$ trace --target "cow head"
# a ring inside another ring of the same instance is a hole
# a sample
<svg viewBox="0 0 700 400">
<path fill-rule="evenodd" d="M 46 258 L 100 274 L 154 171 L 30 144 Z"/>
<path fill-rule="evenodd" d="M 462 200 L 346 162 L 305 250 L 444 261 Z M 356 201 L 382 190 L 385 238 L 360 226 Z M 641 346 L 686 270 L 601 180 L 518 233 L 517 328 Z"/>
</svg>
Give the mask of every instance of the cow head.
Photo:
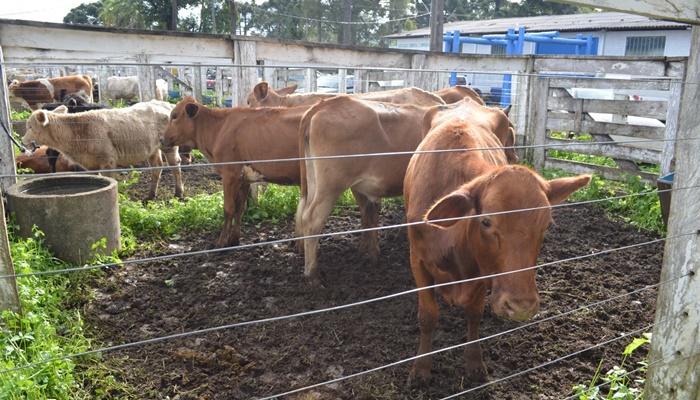
<svg viewBox="0 0 700 400">
<path fill-rule="evenodd" d="M 261 82 L 256 84 L 252 91 L 247 98 L 247 102 L 248 106 L 253 107 L 261 107 L 268 96 L 269 90 L 269 84 L 266 82 Z"/>
<path fill-rule="evenodd" d="M 294 93 L 299 85 L 295 84 L 282 88 L 276 91 L 270 88 L 268 82 L 259 82 L 254 88 L 247 98 L 247 102 L 248 106 L 253 107 L 273 106 L 277 106 L 280 98 Z"/>
<path fill-rule="evenodd" d="M 50 115 L 52 112 L 45 110 L 38 110 L 33 112 L 29 119 L 27 120 L 26 125 L 27 130 L 22 138 L 22 145 L 29 147 L 36 144 L 34 142 L 44 143 L 51 140 L 47 139 L 49 134 L 47 129 L 45 129 L 50 123 Z M 66 106 L 60 106 L 64 108 Z"/>
<path fill-rule="evenodd" d="M 535 281 L 535 266 L 548 227 L 552 221 L 550 206 L 564 201 L 576 190 L 587 185 L 590 180 L 589 175 L 546 181 L 530 169 L 520 166 L 503 166 L 468 183 L 444 197 L 431 207 L 424 218 L 432 225 L 442 228 L 457 229 L 459 237 L 466 241 L 467 254 L 463 256 L 477 265 L 479 276 L 502 274 L 487 279 L 485 283 L 491 290 L 490 304 L 493 312 L 502 317 L 519 320 L 531 318 L 539 311 L 539 298 Z M 467 219 L 443 220 L 471 216 Z"/>
<path fill-rule="evenodd" d="M 200 112 L 200 108 L 204 106 L 197 102 L 193 97 L 188 95 L 182 100 L 172 109 L 168 123 L 161 138 L 161 144 L 167 147 L 178 146 L 187 146 L 191 148 L 197 148 L 196 136 L 197 118 Z"/>
</svg>

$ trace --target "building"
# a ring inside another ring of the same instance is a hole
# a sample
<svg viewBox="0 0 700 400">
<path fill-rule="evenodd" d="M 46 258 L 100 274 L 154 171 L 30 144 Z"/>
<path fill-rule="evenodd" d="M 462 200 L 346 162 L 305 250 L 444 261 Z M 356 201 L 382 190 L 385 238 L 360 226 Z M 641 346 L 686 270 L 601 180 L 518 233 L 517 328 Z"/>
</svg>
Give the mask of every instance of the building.
<svg viewBox="0 0 700 400">
<path fill-rule="evenodd" d="M 477 39 L 505 35 L 510 29 L 516 32 L 523 27 L 526 34 L 535 35 L 548 34 L 559 39 L 571 39 L 591 37 L 593 50 L 592 54 L 606 56 L 650 56 L 683 57 L 689 56 L 691 44 L 691 24 L 651 19 L 644 16 L 615 12 L 601 12 L 597 13 L 513 18 L 444 23 L 443 30 L 446 36 L 459 34 L 462 40 Z M 493 99 L 498 102 L 502 93 L 508 91 L 508 84 L 503 84 L 511 77 L 502 75 L 491 75 L 464 73 L 457 73 L 453 83 L 468 84 L 485 94 L 494 94 Z M 390 48 L 429 51 L 430 28 L 415 30 L 386 36 Z M 575 46 L 562 44 L 555 41 L 525 41 L 522 47 L 522 53 L 508 53 L 512 54 L 575 54 L 576 50 Z M 453 52 L 468 54 L 486 54 L 499 55 L 506 54 L 506 46 L 463 42 Z M 443 49 L 450 49 L 450 45 L 444 43 Z"/>
<path fill-rule="evenodd" d="M 459 31 L 462 37 L 466 36 L 478 38 L 488 35 L 506 34 L 509 29 L 525 28 L 527 33 L 559 32 L 561 38 L 576 38 L 578 33 L 585 37 L 590 33 L 597 44 L 597 55 L 622 56 L 626 55 L 649 56 L 685 57 L 689 56 L 691 38 L 690 24 L 676 22 L 656 20 L 647 17 L 617 12 L 602 12 L 598 13 L 496 19 L 492 20 L 466 21 L 447 23 L 442 26 L 445 33 Z M 420 50 L 429 50 L 430 28 L 425 28 L 386 36 L 389 41 L 390 48 Z M 531 42 L 526 44 L 523 54 L 568 54 L 566 49 Z M 503 54 L 503 46 L 491 46 L 479 44 L 463 44 L 460 52 L 471 54 Z"/>
</svg>

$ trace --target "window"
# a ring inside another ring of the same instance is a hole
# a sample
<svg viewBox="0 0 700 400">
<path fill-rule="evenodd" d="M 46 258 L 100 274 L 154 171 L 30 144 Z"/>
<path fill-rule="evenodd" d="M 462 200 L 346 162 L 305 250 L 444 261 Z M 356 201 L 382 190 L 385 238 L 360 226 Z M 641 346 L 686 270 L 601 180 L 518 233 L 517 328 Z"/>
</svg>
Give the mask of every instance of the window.
<svg viewBox="0 0 700 400">
<path fill-rule="evenodd" d="M 665 36 L 642 36 L 638 37 L 627 37 L 626 42 L 625 55 L 630 56 L 663 56 L 665 48 Z"/>
<path fill-rule="evenodd" d="M 494 55 L 505 55 L 506 53 L 506 46 L 496 45 L 492 45 L 491 48 L 491 54 Z"/>
</svg>

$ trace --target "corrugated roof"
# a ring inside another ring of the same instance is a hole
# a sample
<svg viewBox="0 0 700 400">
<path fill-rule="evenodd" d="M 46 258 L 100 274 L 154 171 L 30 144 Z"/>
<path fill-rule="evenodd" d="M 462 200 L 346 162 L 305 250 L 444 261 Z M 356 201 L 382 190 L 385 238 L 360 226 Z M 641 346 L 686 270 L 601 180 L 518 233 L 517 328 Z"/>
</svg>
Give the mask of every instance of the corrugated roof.
<svg viewBox="0 0 700 400">
<path fill-rule="evenodd" d="M 625 30 L 687 29 L 691 28 L 690 24 L 652 19 L 644 16 L 617 12 L 600 12 L 600 13 L 508 18 L 488 20 L 462 21 L 443 24 L 443 32 L 458 30 L 463 35 L 504 34 L 510 29 L 525 28 L 526 32 L 567 31 Z M 390 35 L 385 36 L 391 38 L 422 37 L 431 35 L 429 27 Z"/>
</svg>

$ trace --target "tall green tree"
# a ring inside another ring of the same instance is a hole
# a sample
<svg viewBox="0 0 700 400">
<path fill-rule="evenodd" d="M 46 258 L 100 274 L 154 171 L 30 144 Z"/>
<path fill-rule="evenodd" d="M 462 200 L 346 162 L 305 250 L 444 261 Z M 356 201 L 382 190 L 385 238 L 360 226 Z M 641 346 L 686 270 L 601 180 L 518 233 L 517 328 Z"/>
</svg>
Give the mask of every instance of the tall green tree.
<svg viewBox="0 0 700 400">
<path fill-rule="evenodd" d="M 104 0 L 99 0 L 99 1 L 88 3 L 84 3 L 70 10 L 68 14 L 63 19 L 63 23 L 74 24 L 105 25 L 101 18 L 100 14 L 104 6 Z"/>
</svg>

